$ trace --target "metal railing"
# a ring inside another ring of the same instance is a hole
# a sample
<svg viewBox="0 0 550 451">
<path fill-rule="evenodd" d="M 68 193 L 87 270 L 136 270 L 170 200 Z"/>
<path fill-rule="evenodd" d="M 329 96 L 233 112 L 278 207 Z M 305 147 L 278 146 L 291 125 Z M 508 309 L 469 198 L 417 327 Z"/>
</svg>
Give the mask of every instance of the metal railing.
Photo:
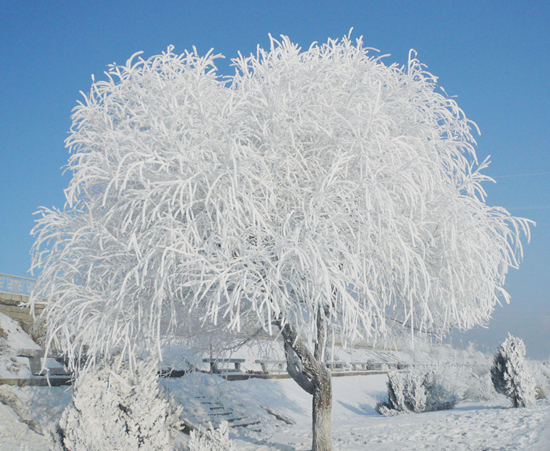
<svg viewBox="0 0 550 451">
<path fill-rule="evenodd" d="M 29 295 L 33 288 L 36 283 L 35 279 L 28 278 L 11 275 L 0 273 L 0 291 L 3 292 L 15 294 Z"/>
</svg>

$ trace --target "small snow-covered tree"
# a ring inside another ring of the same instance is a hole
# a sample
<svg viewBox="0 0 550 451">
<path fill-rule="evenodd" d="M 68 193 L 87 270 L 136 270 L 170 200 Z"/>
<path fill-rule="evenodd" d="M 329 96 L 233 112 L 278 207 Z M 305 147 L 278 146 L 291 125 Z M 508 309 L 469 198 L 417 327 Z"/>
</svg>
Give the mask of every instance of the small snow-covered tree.
<svg viewBox="0 0 550 451">
<path fill-rule="evenodd" d="M 507 339 L 504 341 L 495 355 L 493 365 L 491 368 L 491 376 L 495 390 L 511 399 L 514 407 L 525 407 L 534 404 L 536 392 L 535 381 L 530 371 L 524 358 L 526 351 L 524 341 L 509 334 Z"/>
<path fill-rule="evenodd" d="M 81 374 L 77 379 L 74 385 L 73 399 L 64 411 L 52 435 L 57 451 L 102 451 L 106 450 L 129 451 L 165 451 L 170 449 L 180 426 L 179 411 L 168 397 L 164 396 L 157 384 L 157 367 L 152 360 L 140 361 L 132 371 L 128 368 L 117 368 L 117 364 L 111 364 L 97 370 Z"/>
<path fill-rule="evenodd" d="M 407 398 L 407 392 L 408 380 L 399 373 L 395 372 L 389 372 L 387 384 L 388 392 L 388 402 L 381 402 L 376 406 L 376 410 L 380 413 L 386 416 L 394 416 L 403 413 L 410 412 L 412 408 L 410 403 Z"/>
<path fill-rule="evenodd" d="M 174 333 L 179 325 L 199 319 L 236 330 L 245 330 L 251 323 L 283 336 L 290 375 L 313 397 L 313 450 L 331 450 L 331 378 L 323 360 L 326 338 L 335 333 L 346 343 L 355 339 L 374 339 L 404 326 L 409 331 L 445 332 L 454 327 L 465 329 L 487 321 L 497 301 L 510 298 L 503 287 L 508 268 L 517 266 L 521 253 L 520 233 L 529 233 L 529 224 L 500 208 L 486 205 L 482 183 L 491 179 L 481 173 L 487 164 L 477 162 L 471 128 L 475 127 L 454 101 L 438 91 L 435 77 L 411 54 L 407 66 L 389 65 L 349 36 L 302 50 L 287 38 L 271 41 L 271 49 L 234 59 L 235 76 L 223 78 L 216 73 L 215 54 L 165 52 L 146 60 L 133 57 L 124 65 L 110 65 L 106 80 L 94 81 L 90 92 L 74 110 L 71 131 L 66 143 L 71 153 L 67 169 L 73 173 L 63 210 L 42 209 L 34 233 L 33 268 L 42 268 L 32 299 L 45 298 L 50 301 L 45 311 L 49 344 L 54 344 L 74 360 L 86 349 L 89 365 L 115 351 L 131 357 L 143 346 L 160 347 L 162 334 Z"/>
</svg>

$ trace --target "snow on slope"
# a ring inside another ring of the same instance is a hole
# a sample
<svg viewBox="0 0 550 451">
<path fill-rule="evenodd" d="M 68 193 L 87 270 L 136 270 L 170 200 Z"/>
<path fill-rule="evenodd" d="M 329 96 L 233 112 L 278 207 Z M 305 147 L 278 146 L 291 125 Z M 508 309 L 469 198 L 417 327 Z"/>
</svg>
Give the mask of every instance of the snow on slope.
<svg viewBox="0 0 550 451">
<path fill-rule="evenodd" d="M 4 314 L 0 313 L 0 378 L 24 378 L 32 376 L 27 358 L 16 357 L 16 351 L 20 349 L 39 349 L 40 347 L 31 339 L 29 335 L 25 333 L 17 322 Z"/>
<path fill-rule="evenodd" d="M 27 424 L 23 423 L 11 408 L 0 402 L 0 451 L 41 451 L 45 449 L 45 442 L 43 437 L 31 430 Z"/>
</svg>

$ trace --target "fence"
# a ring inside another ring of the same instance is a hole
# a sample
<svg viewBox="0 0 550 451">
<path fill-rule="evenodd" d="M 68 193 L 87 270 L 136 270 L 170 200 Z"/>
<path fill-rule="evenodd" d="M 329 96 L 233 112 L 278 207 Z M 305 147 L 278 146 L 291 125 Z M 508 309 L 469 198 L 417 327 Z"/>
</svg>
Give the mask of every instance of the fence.
<svg viewBox="0 0 550 451">
<path fill-rule="evenodd" d="M 31 332 L 35 318 L 31 313 L 31 309 L 24 305 L 29 301 L 29 296 L 36 282 L 34 279 L 4 274 L 0 273 L 0 312 L 19 322 L 25 331 Z M 45 306 L 45 302 L 35 303 L 35 315 L 40 316 Z M 41 331 L 37 330 L 33 334 L 40 335 Z"/>
<path fill-rule="evenodd" d="M 4 274 L 0 273 L 0 292 L 4 292 L 9 293 L 29 296 L 31 291 L 36 283 L 35 279 Z"/>
</svg>

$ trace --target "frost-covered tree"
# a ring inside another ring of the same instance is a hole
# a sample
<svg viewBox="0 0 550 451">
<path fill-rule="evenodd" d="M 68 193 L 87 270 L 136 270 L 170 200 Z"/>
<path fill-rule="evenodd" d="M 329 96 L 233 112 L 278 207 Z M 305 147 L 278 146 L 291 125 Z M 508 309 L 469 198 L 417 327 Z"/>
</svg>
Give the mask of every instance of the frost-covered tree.
<svg viewBox="0 0 550 451">
<path fill-rule="evenodd" d="M 163 395 L 157 384 L 157 366 L 151 360 L 141 361 L 131 372 L 128 367 L 117 368 L 117 364 L 110 364 L 96 370 L 81 374 L 74 385 L 73 399 L 64 411 L 52 434 L 55 451 L 102 451 L 106 450 L 129 451 L 165 451 L 171 448 L 180 425 L 179 412 L 171 400 Z"/>
<path fill-rule="evenodd" d="M 526 407 L 535 403 L 536 388 L 535 380 L 532 375 L 525 360 L 526 349 L 523 340 L 508 334 L 508 338 L 504 341 L 495 355 L 493 365 L 491 368 L 491 376 L 495 390 L 511 399 L 514 407 Z"/>
<path fill-rule="evenodd" d="M 235 75 L 228 78 L 217 74 L 214 54 L 166 52 L 145 60 L 134 56 L 124 65 L 110 65 L 105 80 L 94 81 L 90 92 L 75 109 L 67 144 L 71 154 L 67 168 L 72 174 L 63 210 L 42 209 L 36 228 L 32 268 L 41 269 L 33 299 L 47 298 L 47 339 L 74 359 L 85 349 L 91 363 L 116 351 L 132 358 L 140 346 L 160 347 L 162 335 L 173 333 L 180 324 L 199 319 L 239 331 L 253 324 L 283 336 L 290 375 L 313 397 L 313 450 L 331 450 L 331 380 L 322 358 L 327 337 L 337 335 L 346 343 L 358 339 L 373 340 L 402 327 L 412 331 L 445 332 L 454 327 L 465 329 L 487 321 L 496 303 L 509 298 L 503 287 L 508 268 L 517 266 L 521 253 L 520 233 L 529 234 L 529 222 L 511 216 L 505 209 L 486 205 L 482 182 L 489 181 L 475 155 L 472 126 L 456 102 L 437 90 L 436 78 L 411 53 L 407 66 L 387 65 L 358 41 L 346 37 L 302 50 L 285 38 L 271 41 L 271 49 L 234 59 Z"/>
</svg>

